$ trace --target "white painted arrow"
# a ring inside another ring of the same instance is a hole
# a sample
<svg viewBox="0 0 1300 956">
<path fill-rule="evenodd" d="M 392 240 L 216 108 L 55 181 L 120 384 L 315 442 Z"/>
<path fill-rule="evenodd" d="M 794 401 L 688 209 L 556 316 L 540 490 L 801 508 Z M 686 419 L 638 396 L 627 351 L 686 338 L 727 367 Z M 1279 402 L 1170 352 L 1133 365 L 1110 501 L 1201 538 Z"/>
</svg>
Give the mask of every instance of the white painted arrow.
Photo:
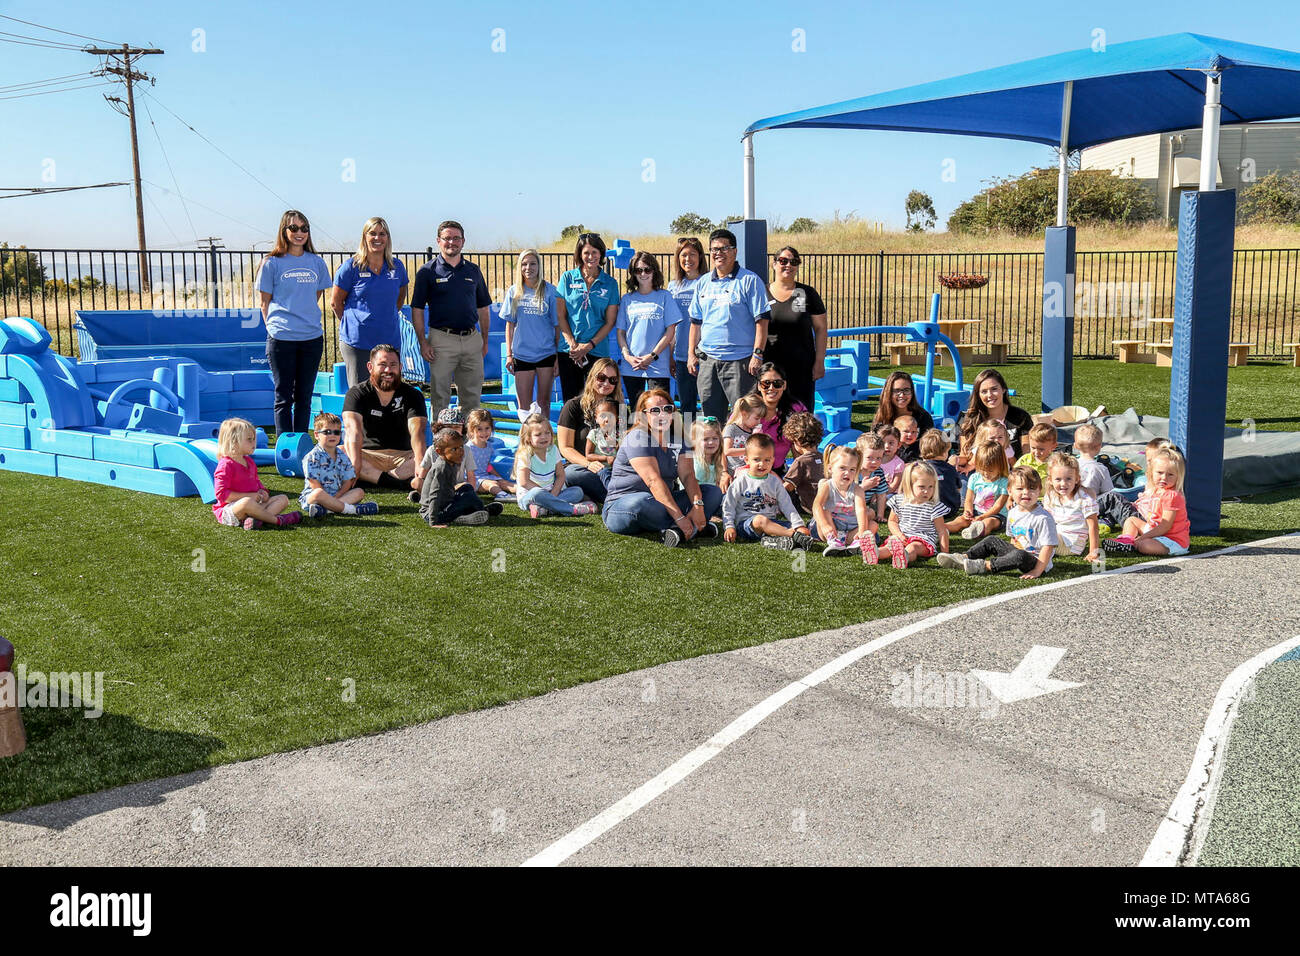
<svg viewBox="0 0 1300 956">
<path fill-rule="evenodd" d="M 1008 673 L 972 669 L 970 673 L 986 685 L 1002 703 L 1010 703 L 1062 690 L 1084 686 L 1080 683 L 1057 680 L 1048 677 L 1066 653 L 1066 649 L 1034 645 L 1012 672 Z"/>
</svg>

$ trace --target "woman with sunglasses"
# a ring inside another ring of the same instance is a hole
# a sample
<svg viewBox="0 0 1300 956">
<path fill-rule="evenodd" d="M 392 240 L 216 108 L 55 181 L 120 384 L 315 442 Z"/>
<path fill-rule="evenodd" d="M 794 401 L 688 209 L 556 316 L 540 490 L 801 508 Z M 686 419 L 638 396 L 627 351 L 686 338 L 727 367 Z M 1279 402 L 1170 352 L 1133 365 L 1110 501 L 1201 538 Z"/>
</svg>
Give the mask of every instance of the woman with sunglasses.
<svg viewBox="0 0 1300 956">
<path fill-rule="evenodd" d="M 322 316 L 323 293 L 331 287 L 331 271 L 312 245 L 308 218 L 296 209 L 283 213 L 275 243 L 258 270 L 257 283 L 267 335 L 266 351 L 274 385 L 274 419 L 277 432 L 311 432 L 311 398 L 324 347 Z"/>
<path fill-rule="evenodd" d="M 627 276 L 627 291 L 619 303 L 616 322 L 616 336 L 621 358 L 620 370 L 629 403 L 634 408 L 642 392 L 651 387 L 669 391 L 669 361 L 680 316 L 676 300 L 664 287 L 663 277 L 656 257 L 647 252 L 638 252 L 632 257 Z"/>
<path fill-rule="evenodd" d="M 558 319 L 561 338 L 558 365 L 563 400 L 567 401 L 581 394 L 594 357 L 610 357 L 610 343 L 607 338 L 615 326 L 620 295 L 616 280 L 602 270 L 607 248 L 598 233 L 584 233 L 578 237 L 573 260 L 575 266 L 563 274 L 557 284 L 557 293 L 564 301 L 567 310 Z"/>
<path fill-rule="evenodd" d="M 668 283 L 668 290 L 673 295 L 682 317 L 676 333 L 674 350 L 670 370 L 677 382 L 678 403 L 684 415 L 692 416 L 697 413 L 699 401 L 697 376 L 691 373 L 688 362 L 689 356 L 690 324 L 689 307 L 706 259 L 702 243 L 695 237 L 682 237 L 677 239 L 677 251 L 675 257 L 675 278 Z"/>
<path fill-rule="evenodd" d="M 601 504 L 605 499 L 611 469 L 604 463 L 588 459 L 585 454 L 588 433 L 597 426 L 597 406 L 601 401 L 612 400 L 621 403 L 620 377 L 617 363 L 608 358 L 598 358 L 592 364 L 591 372 L 586 378 L 581 395 L 567 400 L 562 407 L 556 427 L 557 447 L 566 461 L 565 485 L 581 488 L 590 500 Z"/>
<path fill-rule="evenodd" d="M 783 369 L 769 360 L 759 368 L 755 390 L 751 395 L 763 404 L 764 410 L 758 429 L 772 438 L 774 445 L 774 462 L 773 471 L 783 476 L 792 441 L 783 434 L 784 426 L 790 415 L 800 412 L 809 411 L 808 407 L 789 393 L 787 378 Z"/>
<path fill-rule="evenodd" d="M 406 301 L 409 285 L 407 271 L 402 261 L 393 257 L 391 235 L 387 222 L 382 217 L 373 217 L 364 222 L 357 253 L 342 264 L 335 274 L 331 306 L 340 320 L 339 343 L 350 387 L 369 379 L 368 365 L 371 349 L 378 344 L 400 345 L 399 313 Z"/>
<path fill-rule="evenodd" d="M 647 532 L 656 533 L 667 547 L 676 547 L 697 536 L 712 538 L 717 536 L 717 528 L 708 520 L 720 511 L 723 494 L 716 485 L 697 483 L 690 443 L 683 433 L 679 416 L 667 389 L 655 387 L 642 392 L 637 405 L 635 421 L 621 444 L 613 467 L 602 515 L 606 528 L 616 534 L 631 535 Z M 680 481 L 681 490 L 673 490 Z"/>
<path fill-rule="evenodd" d="M 801 258 L 796 248 L 786 245 L 775 256 L 775 277 L 768 286 L 771 308 L 767 342 L 764 349 L 764 358 L 788 370 L 787 393 L 811 410 L 815 405 L 814 390 L 816 381 L 824 377 L 828 330 L 827 310 L 817 290 L 796 280 Z"/>
<path fill-rule="evenodd" d="M 886 424 L 893 425 L 895 419 L 901 416 L 909 415 L 917 421 L 919 435 L 923 435 L 935 426 L 933 418 L 920 404 L 915 395 L 914 383 L 910 374 L 901 370 L 896 370 L 889 375 L 883 386 L 879 403 L 872 424 L 873 431 L 879 425 Z"/>
</svg>

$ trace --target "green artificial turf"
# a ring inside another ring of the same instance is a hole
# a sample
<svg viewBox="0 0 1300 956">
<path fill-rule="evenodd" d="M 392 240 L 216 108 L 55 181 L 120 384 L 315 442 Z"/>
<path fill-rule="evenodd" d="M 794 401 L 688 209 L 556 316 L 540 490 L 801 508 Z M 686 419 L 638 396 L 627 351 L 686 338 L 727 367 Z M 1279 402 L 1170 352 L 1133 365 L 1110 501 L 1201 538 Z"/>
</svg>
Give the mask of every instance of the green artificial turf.
<svg viewBox="0 0 1300 956">
<path fill-rule="evenodd" d="M 596 518 L 530 520 L 513 507 L 486 527 L 430 530 L 400 493 L 379 493 L 379 516 L 332 519 L 281 531 L 245 532 L 216 525 L 209 505 L 0 470 L 0 634 L 12 640 L 29 672 L 104 672 L 104 715 L 93 720 L 72 709 L 24 709 L 29 750 L 0 762 L 0 812 L 128 783 L 426 721 L 676 659 L 742 647 L 1030 586 L 1009 575 L 970 578 L 934 567 L 868 569 L 856 558 L 831 559 L 711 542 L 671 552 L 655 541 L 608 534 Z M 1225 505 L 1222 537 L 1193 540 L 1193 552 L 1300 529 L 1300 498 L 1275 493 Z M 302 482 L 262 469 L 270 489 L 296 497 Z M 1062 558 L 1048 580 L 1092 573 L 1079 558 Z M 1008 375 L 1024 397 L 1038 366 L 1010 366 Z M 1082 401 L 1093 390 L 1092 368 L 1083 368 L 1076 387 Z M 1258 392 L 1259 409 L 1283 407 L 1268 387 Z M 1239 403 L 1239 415 L 1257 411 L 1251 402 Z"/>
</svg>

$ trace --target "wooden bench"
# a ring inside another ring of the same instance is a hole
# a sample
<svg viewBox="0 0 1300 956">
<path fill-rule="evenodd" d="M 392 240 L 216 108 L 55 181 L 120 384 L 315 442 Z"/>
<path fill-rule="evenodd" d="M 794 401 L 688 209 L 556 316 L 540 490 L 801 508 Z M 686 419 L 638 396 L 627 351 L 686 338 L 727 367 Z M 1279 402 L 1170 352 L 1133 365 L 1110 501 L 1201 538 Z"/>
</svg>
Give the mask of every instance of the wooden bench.
<svg viewBox="0 0 1300 956">
<path fill-rule="evenodd" d="M 977 349 L 981 349 L 985 347 L 983 343 L 954 342 L 954 346 L 960 356 L 964 367 L 974 363 Z M 940 343 L 935 347 L 941 366 L 953 366 L 954 363 L 946 345 Z"/>
<path fill-rule="evenodd" d="M 1155 364 L 1159 367 L 1172 367 L 1172 351 L 1173 345 L 1172 341 L 1166 341 L 1164 342 L 1154 342 L 1148 343 L 1148 347 L 1155 356 Z"/>
<path fill-rule="evenodd" d="M 923 344 L 915 341 L 897 341 L 882 343 L 882 348 L 889 353 L 891 365 L 898 366 L 909 364 L 920 364 L 922 360 L 919 354 L 908 351 L 914 349 L 923 348 Z"/>
<path fill-rule="evenodd" d="M 989 342 L 986 346 L 989 351 L 979 358 L 983 363 L 991 365 L 1003 365 L 1007 364 L 1009 356 L 1009 342 Z"/>
<path fill-rule="evenodd" d="M 1150 359 L 1141 352 L 1147 342 L 1140 339 L 1123 339 L 1119 340 L 1112 340 L 1112 344 L 1116 346 L 1118 351 L 1117 360 L 1121 363 L 1141 363 Z"/>
<path fill-rule="evenodd" d="M 1300 368 L 1300 343 L 1285 343 L 1283 347 L 1289 349 L 1293 349 L 1293 368 Z"/>
<path fill-rule="evenodd" d="M 1248 342 L 1230 342 L 1228 346 L 1229 350 L 1228 363 L 1229 367 L 1238 367 L 1247 365 L 1252 344 Z"/>
</svg>

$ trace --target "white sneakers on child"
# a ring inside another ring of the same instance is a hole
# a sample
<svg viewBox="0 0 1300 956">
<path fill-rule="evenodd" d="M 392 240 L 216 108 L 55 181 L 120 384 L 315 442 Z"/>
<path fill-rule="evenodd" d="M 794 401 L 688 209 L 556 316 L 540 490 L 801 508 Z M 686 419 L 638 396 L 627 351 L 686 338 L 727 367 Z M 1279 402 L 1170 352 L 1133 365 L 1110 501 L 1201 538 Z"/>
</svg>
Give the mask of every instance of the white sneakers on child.
<svg viewBox="0 0 1300 956">
<path fill-rule="evenodd" d="M 985 535 L 985 524 L 983 520 L 976 519 L 965 529 L 961 533 L 962 538 L 968 540 L 975 540 Z"/>
</svg>

